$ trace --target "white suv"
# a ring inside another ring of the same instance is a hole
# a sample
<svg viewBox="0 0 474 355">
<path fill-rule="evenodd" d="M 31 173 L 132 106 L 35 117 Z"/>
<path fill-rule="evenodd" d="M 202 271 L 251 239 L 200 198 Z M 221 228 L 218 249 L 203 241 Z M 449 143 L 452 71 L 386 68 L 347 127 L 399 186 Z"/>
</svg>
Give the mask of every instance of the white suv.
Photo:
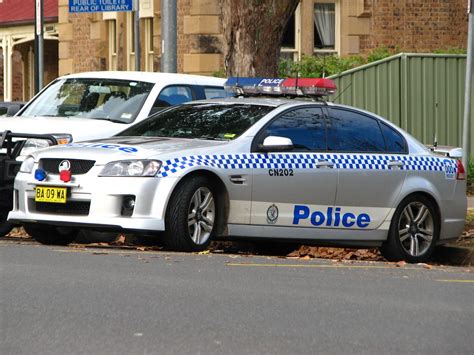
<svg viewBox="0 0 474 355">
<path fill-rule="evenodd" d="M 23 159 L 34 151 L 56 143 L 61 144 L 86 140 L 106 138 L 118 133 L 165 107 L 193 100 L 225 97 L 224 79 L 202 76 L 179 74 L 140 72 L 90 72 L 63 76 L 53 81 L 24 106 L 14 117 L 1 117 L 0 122 L 0 236 L 7 234 L 13 226 L 5 220 L 12 205 L 13 180 Z"/>
</svg>

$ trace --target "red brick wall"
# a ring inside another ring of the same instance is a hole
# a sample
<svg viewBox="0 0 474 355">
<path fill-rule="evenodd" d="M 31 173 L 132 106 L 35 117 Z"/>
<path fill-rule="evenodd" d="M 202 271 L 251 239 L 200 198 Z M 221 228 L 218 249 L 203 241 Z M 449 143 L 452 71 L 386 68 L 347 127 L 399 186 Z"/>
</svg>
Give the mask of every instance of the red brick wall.
<svg viewBox="0 0 474 355">
<path fill-rule="evenodd" d="M 438 49 L 455 48 L 466 48 L 467 34 L 467 16 L 466 12 L 467 0 L 377 0 L 365 1 L 366 10 L 371 13 L 370 22 L 371 35 L 360 37 L 361 52 L 367 52 L 376 47 L 383 46 L 405 52 L 431 52 Z"/>
<path fill-rule="evenodd" d="M 13 70 L 12 91 L 12 101 L 23 101 L 23 64 L 22 57 L 20 52 L 15 50 L 12 57 Z"/>
</svg>

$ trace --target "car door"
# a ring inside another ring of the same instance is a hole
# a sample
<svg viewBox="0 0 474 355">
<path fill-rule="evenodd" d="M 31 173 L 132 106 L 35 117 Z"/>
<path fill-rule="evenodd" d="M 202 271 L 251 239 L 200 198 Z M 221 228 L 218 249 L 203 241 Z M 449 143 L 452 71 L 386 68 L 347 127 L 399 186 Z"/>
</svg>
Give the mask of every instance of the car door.
<svg viewBox="0 0 474 355">
<path fill-rule="evenodd" d="M 253 170 L 253 176 L 251 218 L 251 225 L 304 227 L 325 226 L 328 220 L 318 215 L 312 219 L 312 211 L 324 211 L 324 214 L 334 206 L 337 183 L 337 170 L 334 164 L 326 159 L 326 141 L 325 118 L 322 110 L 319 106 L 313 105 L 290 110 L 283 113 L 270 122 L 256 137 L 254 143 L 260 144 L 267 136 L 276 136 L 290 138 L 294 147 L 291 151 L 281 152 L 255 152 L 254 157 L 258 167 Z"/>
<path fill-rule="evenodd" d="M 327 129 L 328 149 L 333 156 L 339 167 L 339 178 L 335 205 L 344 213 L 350 213 L 345 227 L 359 229 L 374 229 L 379 228 L 390 212 L 400 192 L 406 176 L 405 161 L 408 152 L 405 140 L 398 132 L 380 120 L 358 111 L 349 109 L 333 107 L 328 109 L 329 113 Z M 361 215 L 365 216 L 361 220 L 357 217 Z M 382 228 L 388 229 L 388 224 Z"/>
</svg>

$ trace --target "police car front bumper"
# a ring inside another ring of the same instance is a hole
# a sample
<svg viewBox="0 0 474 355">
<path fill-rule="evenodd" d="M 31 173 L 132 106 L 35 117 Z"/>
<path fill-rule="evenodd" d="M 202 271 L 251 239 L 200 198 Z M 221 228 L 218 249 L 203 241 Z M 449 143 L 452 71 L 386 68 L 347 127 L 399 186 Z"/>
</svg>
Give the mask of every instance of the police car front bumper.
<svg viewBox="0 0 474 355">
<path fill-rule="evenodd" d="M 23 223 L 44 223 L 55 225 L 75 226 L 83 228 L 90 227 L 105 229 L 143 231 L 165 231 L 165 212 L 170 193 L 176 182 L 176 178 L 138 177 L 98 177 L 90 178 L 85 176 L 77 179 L 68 184 L 55 179 L 45 182 L 39 182 L 31 178 L 31 174 L 20 173 L 15 181 L 13 209 L 8 216 L 9 221 Z M 66 203 L 40 203 L 35 201 L 35 186 L 44 186 L 67 187 L 68 191 Z M 134 208 L 125 208 L 131 204 Z"/>
</svg>

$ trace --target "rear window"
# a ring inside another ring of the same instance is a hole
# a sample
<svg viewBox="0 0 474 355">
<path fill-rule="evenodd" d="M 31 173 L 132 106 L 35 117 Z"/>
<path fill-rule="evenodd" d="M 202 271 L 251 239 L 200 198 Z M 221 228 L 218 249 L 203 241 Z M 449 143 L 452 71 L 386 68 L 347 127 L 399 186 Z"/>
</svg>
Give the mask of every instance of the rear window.
<svg viewBox="0 0 474 355">
<path fill-rule="evenodd" d="M 206 100 L 207 99 L 219 98 L 223 98 L 228 96 L 226 90 L 225 92 L 224 88 L 214 87 L 204 87 L 204 92 Z"/>
<path fill-rule="evenodd" d="M 327 129 L 328 145 L 328 149 L 332 151 L 343 152 L 385 152 L 385 142 L 377 120 L 368 116 L 349 110 L 335 109 L 331 109 L 329 123 Z"/>
<path fill-rule="evenodd" d="M 407 148 L 405 140 L 402 135 L 392 128 L 385 124 L 381 122 L 380 126 L 382 130 L 383 136 L 385 140 L 387 152 L 394 153 L 407 153 Z"/>
</svg>

